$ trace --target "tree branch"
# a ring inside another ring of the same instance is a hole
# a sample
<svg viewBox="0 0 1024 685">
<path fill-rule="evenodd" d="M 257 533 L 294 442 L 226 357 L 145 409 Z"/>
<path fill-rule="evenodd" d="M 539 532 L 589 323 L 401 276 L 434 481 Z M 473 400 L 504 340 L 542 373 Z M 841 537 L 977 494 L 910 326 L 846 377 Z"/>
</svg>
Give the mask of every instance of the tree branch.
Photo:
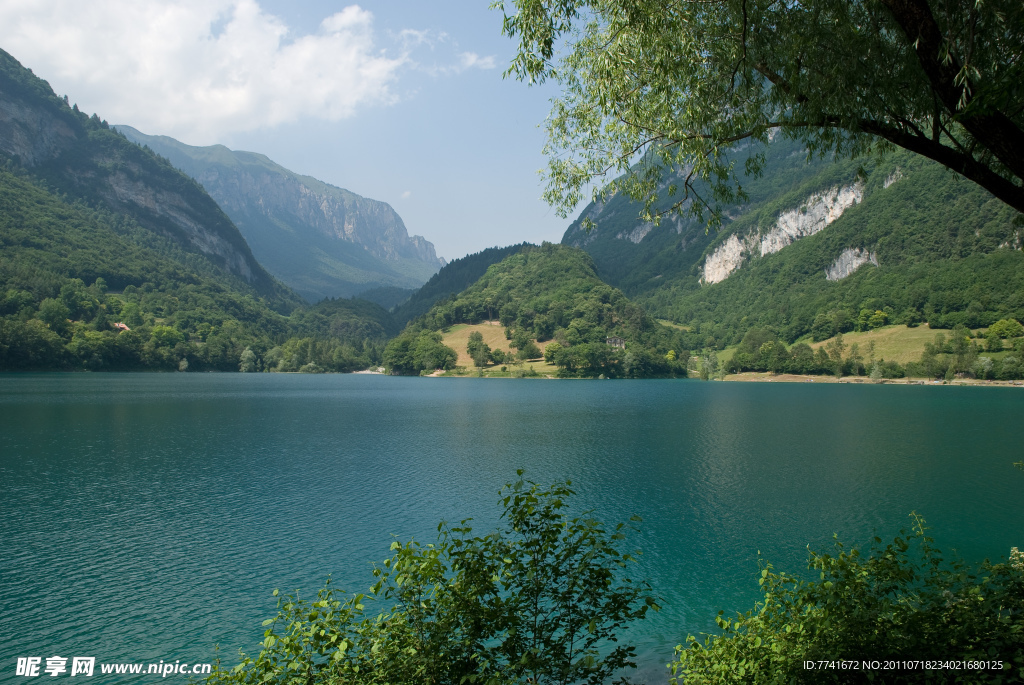
<svg viewBox="0 0 1024 685">
<path fill-rule="evenodd" d="M 1018 179 L 1024 179 L 1024 131 L 1002 112 L 987 109 L 983 114 L 971 114 L 970 106 L 974 100 L 971 79 L 966 79 L 958 86 L 956 81 L 962 66 L 952 53 L 945 62 L 939 56 L 943 54 L 943 37 L 937 22 L 926 0 L 880 0 L 888 9 L 912 46 L 933 91 L 946 108 L 968 132 L 986 148 Z"/>
</svg>

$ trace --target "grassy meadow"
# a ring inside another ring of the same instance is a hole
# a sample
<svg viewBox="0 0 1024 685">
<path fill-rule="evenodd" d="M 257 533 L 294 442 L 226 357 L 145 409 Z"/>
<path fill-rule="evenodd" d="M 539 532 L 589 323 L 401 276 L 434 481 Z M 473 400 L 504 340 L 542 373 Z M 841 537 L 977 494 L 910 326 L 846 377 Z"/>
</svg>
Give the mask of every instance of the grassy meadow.
<svg viewBox="0 0 1024 685">
<path fill-rule="evenodd" d="M 473 361 L 467 351 L 469 336 L 474 332 L 480 332 L 484 342 L 492 349 L 501 349 L 508 355 L 514 355 L 515 351 L 511 349 L 503 328 L 498 321 L 488 321 L 480 324 L 457 324 L 442 332 L 442 343 L 455 350 L 458 354 L 457 366 L 461 371 L 450 372 L 444 375 L 470 375 L 476 372 Z M 531 369 L 541 376 L 555 376 L 558 370 L 556 366 L 546 363 L 543 358 L 523 362 L 523 369 Z M 512 362 L 498 365 L 490 364 L 482 369 L 486 376 L 511 376 L 512 370 L 516 365 Z M 540 342 L 534 341 L 543 353 L 550 341 Z M 502 367 L 506 367 L 506 371 L 501 371 Z"/>
</svg>

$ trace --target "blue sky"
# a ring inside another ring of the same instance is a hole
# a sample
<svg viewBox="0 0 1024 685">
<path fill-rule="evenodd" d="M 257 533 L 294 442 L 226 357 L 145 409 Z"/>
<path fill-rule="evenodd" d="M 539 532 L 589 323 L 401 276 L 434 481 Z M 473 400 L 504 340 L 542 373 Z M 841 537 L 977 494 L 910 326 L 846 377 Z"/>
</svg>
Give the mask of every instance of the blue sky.
<svg viewBox="0 0 1024 685">
<path fill-rule="evenodd" d="M 0 46 L 50 82 L 56 92 L 112 123 L 127 123 L 146 133 L 169 135 L 192 145 L 220 144 L 264 154 L 286 167 L 395 206 L 411 234 L 423 235 L 449 260 L 495 245 L 559 240 L 569 221 L 558 217 L 541 199 L 544 133 L 540 128 L 556 90 L 501 78 L 516 46 L 500 34 L 502 14 L 488 8 L 488 0 L 449 2 L 365 0 L 361 3 L 261 0 L 0 0 Z"/>
</svg>

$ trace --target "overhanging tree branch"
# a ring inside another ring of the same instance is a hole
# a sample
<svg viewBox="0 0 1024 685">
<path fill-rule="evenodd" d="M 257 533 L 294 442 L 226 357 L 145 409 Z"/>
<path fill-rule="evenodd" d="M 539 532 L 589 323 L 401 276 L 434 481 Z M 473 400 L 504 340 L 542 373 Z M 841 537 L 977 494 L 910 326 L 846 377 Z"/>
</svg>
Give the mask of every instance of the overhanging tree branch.
<svg viewBox="0 0 1024 685">
<path fill-rule="evenodd" d="M 553 160 L 546 195 L 566 215 L 590 179 L 584 171 L 631 167 L 627 152 L 657 140 L 660 167 L 629 172 L 630 186 L 613 179 L 606 187 L 627 187 L 646 196 L 645 213 L 660 190 L 658 175 L 686 169 L 682 175 L 705 182 L 717 202 L 733 199 L 742 192 L 728 156 L 722 153 L 746 138 L 763 139 L 767 129 L 786 129 L 816 154 L 857 155 L 885 141 L 938 162 L 976 183 L 1013 208 L 1024 213 L 1024 5 L 1016 0 L 883 0 L 860 2 L 823 0 L 789 3 L 767 0 L 514 0 L 517 14 L 505 22 L 507 34 L 520 39 L 520 52 L 513 62 L 513 73 L 531 81 L 553 75 L 565 89 L 549 120 L 549 155 L 570 151 L 581 160 L 571 169 Z M 568 36 L 563 55 L 554 65 L 553 45 Z M 686 211 L 698 211 L 702 203 L 687 205 Z"/>
</svg>

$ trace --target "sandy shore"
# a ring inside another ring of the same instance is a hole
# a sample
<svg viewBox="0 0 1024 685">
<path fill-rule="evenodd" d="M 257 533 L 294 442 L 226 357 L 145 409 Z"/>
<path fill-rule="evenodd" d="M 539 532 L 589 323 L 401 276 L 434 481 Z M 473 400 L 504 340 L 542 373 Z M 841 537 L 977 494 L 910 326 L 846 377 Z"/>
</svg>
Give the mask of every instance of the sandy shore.
<svg viewBox="0 0 1024 685">
<path fill-rule="evenodd" d="M 765 372 L 743 372 L 745 373 L 727 375 L 723 380 L 728 381 L 753 382 L 808 383 L 835 383 L 858 384 L 873 384 L 868 377 L 856 376 L 849 376 L 838 379 L 834 376 L 816 375 L 772 374 Z M 925 385 L 982 386 L 1005 386 L 1024 387 L 1024 381 L 1017 380 L 1013 381 L 985 380 L 958 378 L 948 382 L 939 380 L 916 378 L 902 378 L 900 379 L 883 379 L 879 384 Z"/>
</svg>

